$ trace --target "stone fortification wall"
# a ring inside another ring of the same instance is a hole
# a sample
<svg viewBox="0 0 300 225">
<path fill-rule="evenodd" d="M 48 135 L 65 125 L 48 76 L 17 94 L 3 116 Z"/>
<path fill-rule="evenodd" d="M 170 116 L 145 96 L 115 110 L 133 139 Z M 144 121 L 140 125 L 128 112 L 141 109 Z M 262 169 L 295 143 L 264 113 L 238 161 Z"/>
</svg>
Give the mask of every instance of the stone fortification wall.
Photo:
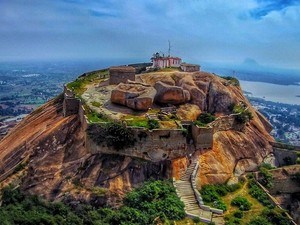
<svg viewBox="0 0 300 225">
<path fill-rule="evenodd" d="M 67 90 L 64 94 L 63 108 L 63 112 L 64 116 L 70 116 L 68 115 L 78 114 L 78 113 L 79 108 L 80 100 L 76 98 L 75 97 L 73 93 L 69 94 L 69 90 L 67 88 Z"/>
<path fill-rule="evenodd" d="M 269 170 L 273 177 L 272 186 L 269 190 L 270 194 L 275 195 L 279 193 L 288 193 L 288 194 L 292 193 L 296 193 L 300 192 L 300 187 L 299 183 L 295 180 L 292 179 L 294 174 L 300 172 L 300 166 L 296 165 L 294 166 L 289 166 L 281 168 Z M 258 176 L 258 180 L 260 180 L 260 176 Z"/>
<path fill-rule="evenodd" d="M 295 151 L 283 149 L 273 147 L 273 153 L 275 157 L 275 165 L 279 167 L 281 166 L 285 166 L 287 163 L 288 161 L 291 164 L 296 164 L 297 160 L 297 152 Z"/>
<path fill-rule="evenodd" d="M 210 126 L 214 128 L 214 132 L 222 131 L 233 130 L 237 130 L 239 131 L 243 129 L 244 125 L 245 124 L 238 124 L 235 119 L 235 116 L 238 114 L 230 114 L 232 115 L 218 117 L 216 120 L 211 123 L 210 122 Z"/>
<path fill-rule="evenodd" d="M 273 129 L 273 127 L 271 123 L 258 111 L 256 111 L 256 113 L 262 123 L 269 134 Z"/>
<path fill-rule="evenodd" d="M 153 161 L 160 161 L 166 159 L 173 159 L 188 155 L 188 147 L 186 135 L 183 129 L 160 129 L 148 130 L 144 128 L 132 127 L 127 128 L 132 130 L 135 136 L 136 142 L 133 147 L 118 151 L 105 145 L 98 145 L 88 137 L 87 132 L 85 139 L 86 148 L 93 154 L 102 153 L 127 155 Z M 65 86 L 64 95 L 63 111 L 65 116 L 76 114 L 78 114 L 83 130 L 86 130 L 89 126 L 84 107 L 81 101 L 75 97 L 72 91 Z M 192 130 L 192 134 L 196 148 L 196 149 L 211 148 L 213 141 L 213 128 L 204 128 L 195 126 Z"/>
<path fill-rule="evenodd" d="M 192 125 L 192 135 L 194 142 L 195 148 L 198 149 L 212 148 L 213 144 L 213 138 L 214 128 L 210 127 L 200 127 L 196 125 Z"/>
<path fill-rule="evenodd" d="M 290 150 L 296 151 L 300 151 L 300 146 L 297 146 L 283 143 L 277 142 L 270 142 L 271 145 L 275 148 Z"/>
<path fill-rule="evenodd" d="M 181 70 L 183 70 L 185 72 L 193 72 L 200 71 L 200 65 L 194 64 L 190 64 L 182 63 L 180 66 Z"/>
<path fill-rule="evenodd" d="M 118 67 L 110 67 L 109 70 L 109 84 L 111 85 L 115 85 L 121 83 L 127 83 L 128 80 L 135 81 L 135 68 L 130 66 L 122 66 Z"/>
<path fill-rule="evenodd" d="M 255 179 L 256 184 L 267 194 L 268 198 L 274 206 L 278 207 L 279 208 L 284 211 L 285 211 L 285 215 L 287 216 L 290 221 L 291 224 L 293 225 L 297 225 L 297 224 L 293 219 L 286 211 L 286 210 L 283 209 L 279 203 L 269 192 L 261 183 L 256 180 Z"/>
<path fill-rule="evenodd" d="M 80 102 L 79 107 L 78 114 L 81 124 L 82 129 L 85 131 L 88 127 L 88 121 L 86 115 L 86 113 L 81 101 Z"/>
<path fill-rule="evenodd" d="M 131 156 L 153 161 L 155 162 L 167 159 L 173 159 L 187 155 L 187 149 L 186 138 L 183 133 L 183 130 L 168 130 L 160 129 L 148 130 L 143 128 L 129 127 L 127 128 L 132 130 L 135 137 L 136 141 L 133 147 L 128 148 L 121 150 L 116 150 L 112 147 L 108 147 L 104 142 L 103 145 L 97 145 L 86 133 L 86 148 L 93 154 L 101 153 L 112 154 L 118 154 Z"/>
</svg>

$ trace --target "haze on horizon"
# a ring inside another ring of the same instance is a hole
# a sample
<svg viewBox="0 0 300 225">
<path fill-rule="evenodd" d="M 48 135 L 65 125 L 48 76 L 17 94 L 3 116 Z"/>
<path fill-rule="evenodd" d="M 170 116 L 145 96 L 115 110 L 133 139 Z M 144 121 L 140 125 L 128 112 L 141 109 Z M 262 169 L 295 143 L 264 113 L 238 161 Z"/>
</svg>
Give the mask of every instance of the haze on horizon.
<svg viewBox="0 0 300 225">
<path fill-rule="evenodd" d="M 241 63 L 246 58 L 251 58 L 262 64 L 271 66 L 300 69 L 300 1 L 294 0 L 217 0 L 213 1 L 207 0 L 175 0 L 171 2 L 167 0 L 124 1 L 110 0 L 92 1 L 94 0 L 47 0 L 1 0 L 0 5 L 0 62 L 20 60 L 95 59 L 138 59 L 147 61 L 153 53 L 159 51 L 167 53 L 169 39 L 172 44 L 172 54 L 180 56 L 185 60 L 191 62 L 204 62 Z"/>
</svg>

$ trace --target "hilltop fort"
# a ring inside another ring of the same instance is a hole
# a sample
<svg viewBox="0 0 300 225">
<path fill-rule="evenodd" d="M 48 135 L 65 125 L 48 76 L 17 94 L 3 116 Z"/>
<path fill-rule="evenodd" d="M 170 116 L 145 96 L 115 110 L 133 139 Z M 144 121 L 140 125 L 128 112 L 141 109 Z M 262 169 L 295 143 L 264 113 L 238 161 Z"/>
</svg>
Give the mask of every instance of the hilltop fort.
<svg viewBox="0 0 300 225">
<path fill-rule="evenodd" d="M 116 66 L 83 74 L 74 81 L 65 85 L 63 94 L 39 108 L 26 118 L 8 135 L 0 143 L 0 162 L 1 180 L 12 179 L 15 169 L 22 165 L 27 169 L 18 184 L 29 193 L 39 194 L 50 200 L 83 201 L 92 202 L 102 205 L 118 206 L 124 194 L 148 179 L 171 178 L 178 194 L 186 206 L 186 215 L 199 218 L 205 222 L 214 221 L 215 216 L 224 212 L 204 204 L 197 188 L 209 183 L 235 183 L 240 176 L 250 171 L 255 171 L 262 162 L 266 162 L 279 165 L 284 161 L 282 152 L 270 134 L 272 127 L 262 114 L 256 111 L 243 95 L 237 79 L 230 77 L 222 77 L 201 71 L 199 65 L 185 63 L 178 57 L 167 57 L 157 54 L 150 63 Z M 104 192 L 99 196 L 94 193 L 95 186 Z M 292 154 L 290 159 L 296 158 Z M 275 148 L 276 158 L 273 153 Z"/>
</svg>

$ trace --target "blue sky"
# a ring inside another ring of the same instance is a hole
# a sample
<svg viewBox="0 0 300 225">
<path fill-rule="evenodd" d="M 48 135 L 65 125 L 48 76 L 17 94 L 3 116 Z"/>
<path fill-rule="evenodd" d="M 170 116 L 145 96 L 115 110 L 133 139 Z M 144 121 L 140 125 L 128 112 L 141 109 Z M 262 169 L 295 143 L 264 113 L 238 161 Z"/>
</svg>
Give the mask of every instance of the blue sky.
<svg viewBox="0 0 300 225">
<path fill-rule="evenodd" d="M 50 59 L 121 59 L 125 58 L 143 61 L 149 59 L 153 53 L 158 51 L 167 52 L 169 39 L 172 44 L 172 54 L 180 56 L 186 61 L 193 62 L 221 62 L 240 63 L 246 58 L 252 58 L 263 64 L 281 67 L 300 68 L 300 1 L 292 0 L 153 0 L 97 0 L 0 0 L 0 61 L 38 59 L 46 60 Z"/>
</svg>

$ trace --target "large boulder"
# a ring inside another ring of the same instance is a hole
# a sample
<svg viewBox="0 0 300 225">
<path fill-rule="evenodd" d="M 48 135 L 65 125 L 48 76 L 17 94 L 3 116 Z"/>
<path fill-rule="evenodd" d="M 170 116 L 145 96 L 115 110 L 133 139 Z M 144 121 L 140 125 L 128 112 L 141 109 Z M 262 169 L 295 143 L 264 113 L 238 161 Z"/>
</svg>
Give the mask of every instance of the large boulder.
<svg viewBox="0 0 300 225">
<path fill-rule="evenodd" d="M 185 103 L 189 101 L 190 99 L 190 93 L 182 88 L 183 87 L 173 86 L 169 85 L 164 83 L 160 81 L 158 81 L 154 86 L 157 92 L 156 97 L 155 95 L 155 100 L 157 103 L 166 104 L 172 104 L 177 105 Z"/>
<path fill-rule="evenodd" d="M 212 83 L 209 90 L 208 95 L 208 102 L 209 102 L 207 111 L 208 110 L 211 113 L 221 112 L 226 113 L 230 113 L 230 112 L 229 108 L 232 103 L 234 103 L 234 98 L 232 95 L 232 94 L 225 86 L 213 83 Z"/>
<path fill-rule="evenodd" d="M 186 76 L 179 80 L 178 85 L 190 93 L 191 103 L 196 105 L 202 110 L 200 111 L 205 111 L 207 107 L 206 106 L 206 93 L 204 93 L 204 91 L 198 88 L 198 87 L 194 81 L 192 76 L 190 75 L 186 75 Z"/>
<path fill-rule="evenodd" d="M 156 90 L 154 88 L 147 85 L 139 84 L 128 84 L 120 83 L 113 91 L 112 89 L 111 98 L 111 102 L 114 103 L 126 106 L 129 108 L 136 110 L 143 110 L 141 111 L 147 110 L 152 107 L 153 102 L 156 94 Z"/>
<path fill-rule="evenodd" d="M 180 105 L 176 113 L 177 117 L 181 120 L 193 121 L 197 120 L 198 117 L 201 113 L 202 112 L 198 106 L 193 104 L 188 103 L 186 104 Z"/>
</svg>

